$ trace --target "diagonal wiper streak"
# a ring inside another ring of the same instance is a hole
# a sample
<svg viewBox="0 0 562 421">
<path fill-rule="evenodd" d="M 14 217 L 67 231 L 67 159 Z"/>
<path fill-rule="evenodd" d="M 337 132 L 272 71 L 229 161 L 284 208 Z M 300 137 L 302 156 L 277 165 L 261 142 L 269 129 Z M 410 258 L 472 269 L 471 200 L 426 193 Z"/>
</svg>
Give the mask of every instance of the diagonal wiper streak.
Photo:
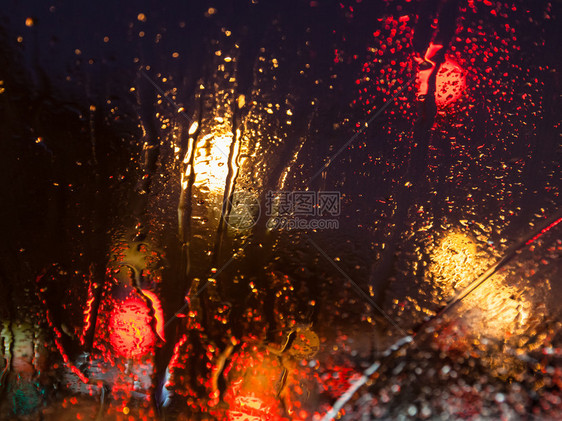
<svg viewBox="0 0 562 421">
<path fill-rule="evenodd" d="M 429 317 L 410 335 L 406 335 L 384 351 L 381 357 L 386 358 L 410 344 L 415 344 L 415 340 L 419 335 L 423 334 L 432 323 L 440 319 L 469 295 L 488 280 L 501 269 L 519 255 L 522 250 L 531 245 L 544 235 L 562 223 L 562 209 L 558 209 L 550 218 L 546 219 L 543 223 L 506 252 L 502 258 L 492 265 L 465 288 L 442 309 L 433 316 Z M 362 372 L 361 377 L 351 384 L 349 388 L 339 397 L 332 407 L 323 417 L 321 421 L 329 421 L 333 420 L 344 406 L 381 366 L 381 360 L 380 358 Z"/>
</svg>

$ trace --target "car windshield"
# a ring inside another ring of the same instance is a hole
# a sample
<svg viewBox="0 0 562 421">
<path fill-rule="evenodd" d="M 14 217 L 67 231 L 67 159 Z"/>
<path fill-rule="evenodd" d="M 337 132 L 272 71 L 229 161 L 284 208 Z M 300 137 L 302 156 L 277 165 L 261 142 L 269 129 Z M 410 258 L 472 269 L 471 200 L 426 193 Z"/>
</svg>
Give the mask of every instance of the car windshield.
<svg viewBox="0 0 562 421">
<path fill-rule="evenodd" d="M 560 3 L 544 1 L 430 0 L 265 0 L 32 2 L 7 3 L 0 11 L 0 224 L 0 420 L 197 420 L 562 419 L 562 342 L 561 329 L 562 227 L 560 113 Z"/>
</svg>

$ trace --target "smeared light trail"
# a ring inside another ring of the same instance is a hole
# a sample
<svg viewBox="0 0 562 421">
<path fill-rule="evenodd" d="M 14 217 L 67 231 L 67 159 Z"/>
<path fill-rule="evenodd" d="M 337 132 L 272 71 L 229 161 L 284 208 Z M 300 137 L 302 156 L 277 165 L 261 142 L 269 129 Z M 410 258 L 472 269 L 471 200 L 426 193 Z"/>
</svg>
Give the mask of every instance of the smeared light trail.
<svg viewBox="0 0 562 421">
<path fill-rule="evenodd" d="M 154 314 L 155 324 L 155 329 L 157 334 L 161 340 L 165 342 L 164 325 L 164 317 L 161 303 L 158 297 L 154 292 L 147 290 L 141 290 L 142 294 L 150 300 Z"/>
</svg>

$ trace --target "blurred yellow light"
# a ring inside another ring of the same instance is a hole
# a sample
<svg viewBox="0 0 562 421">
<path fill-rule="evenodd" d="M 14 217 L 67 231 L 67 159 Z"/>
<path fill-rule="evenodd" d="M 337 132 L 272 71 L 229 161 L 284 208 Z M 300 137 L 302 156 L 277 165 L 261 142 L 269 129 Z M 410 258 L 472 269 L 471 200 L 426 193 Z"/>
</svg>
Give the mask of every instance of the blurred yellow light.
<svg viewBox="0 0 562 421">
<path fill-rule="evenodd" d="M 471 326 L 475 333 L 490 337 L 502 337 L 515 333 L 524 327 L 524 323 L 529 319 L 533 305 L 524 298 L 518 288 L 507 284 L 504 273 L 494 274 L 485 284 L 476 289 L 462 301 L 459 313 Z M 430 265 L 430 272 L 436 285 L 440 288 L 446 300 L 450 300 L 460 291 L 467 286 L 493 264 L 496 260 L 483 252 L 479 252 L 476 244 L 469 236 L 456 232 L 447 234 L 432 252 L 432 261 Z"/>
<path fill-rule="evenodd" d="M 192 123 L 188 131 L 189 136 L 190 135 L 193 135 L 196 131 L 198 127 L 198 122 L 196 121 Z"/>
</svg>

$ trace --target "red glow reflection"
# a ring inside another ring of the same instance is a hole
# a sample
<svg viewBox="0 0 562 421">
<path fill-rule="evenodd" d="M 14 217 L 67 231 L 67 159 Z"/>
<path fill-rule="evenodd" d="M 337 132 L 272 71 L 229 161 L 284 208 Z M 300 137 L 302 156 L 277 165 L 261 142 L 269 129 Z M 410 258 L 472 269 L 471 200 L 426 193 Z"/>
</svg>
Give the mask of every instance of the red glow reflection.
<svg viewBox="0 0 562 421">
<path fill-rule="evenodd" d="M 436 77 L 436 88 L 435 97 L 437 106 L 443 108 L 457 101 L 461 96 L 466 87 L 465 73 L 461 67 L 451 60 L 447 59 L 441 66 Z"/>
<path fill-rule="evenodd" d="M 251 421 L 272 420 L 279 419 L 272 414 L 272 407 L 264 402 L 263 400 L 255 396 L 237 396 L 234 400 L 228 412 L 228 419 L 231 421 Z"/>
<path fill-rule="evenodd" d="M 151 318 L 150 311 L 145 302 L 140 297 L 131 296 L 120 304 L 117 303 L 110 317 L 109 330 L 110 328 L 109 339 L 112 347 L 117 355 L 128 358 L 137 357 L 145 355 L 155 346 L 156 338 L 151 327 Z"/>
<path fill-rule="evenodd" d="M 429 65 L 424 68 L 419 70 L 417 75 L 418 79 L 419 86 L 418 91 L 418 95 L 427 95 L 429 88 L 429 80 L 434 71 L 436 64 L 433 60 L 435 56 L 443 47 L 442 45 L 430 43 L 430 44 L 425 54 L 423 59 L 419 57 L 414 57 L 415 61 L 421 66 L 424 62 Z"/>
<path fill-rule="evenodd" d="M 443 108 L 457 101 L 461 96 L 466 87 L 465 71 L 455 62 L 447 58 L 443 63 L 439 65 L 435 81 L 436 87 L 435 95 L 436 105 L 441 108 Z M 418 70 L 417 79 L 418 77 L 418 95 L 427 95 L 429 90 L 429 81 L 431 76 L 434 72 L 437 64 L 434 60 L 437 54 L 443 47 L 442 45 L 430 43 L 423 59 L 420 57 L 413 57 L 419 66 L 425 66 Z"/>
<path fill-rule="evenodd" d="M 282 411 L 278 395 L 279 389 L 279 383 L 283 369 L 279 359 L 270 355 L 267 350 L 258 350 L 256 346 L 250 346 L 244 344 L 240 352 L 232 358 L 231 363 L 226 367 L 225 372 L 230 380 L 230 385 L 224 397 L 224 401 L 230 406 L 227 412 L 228 420 L 232 421 L 249 420 L 271 420 L 279 421 L 287 419 L 282 416 Z"/>
</svg>

